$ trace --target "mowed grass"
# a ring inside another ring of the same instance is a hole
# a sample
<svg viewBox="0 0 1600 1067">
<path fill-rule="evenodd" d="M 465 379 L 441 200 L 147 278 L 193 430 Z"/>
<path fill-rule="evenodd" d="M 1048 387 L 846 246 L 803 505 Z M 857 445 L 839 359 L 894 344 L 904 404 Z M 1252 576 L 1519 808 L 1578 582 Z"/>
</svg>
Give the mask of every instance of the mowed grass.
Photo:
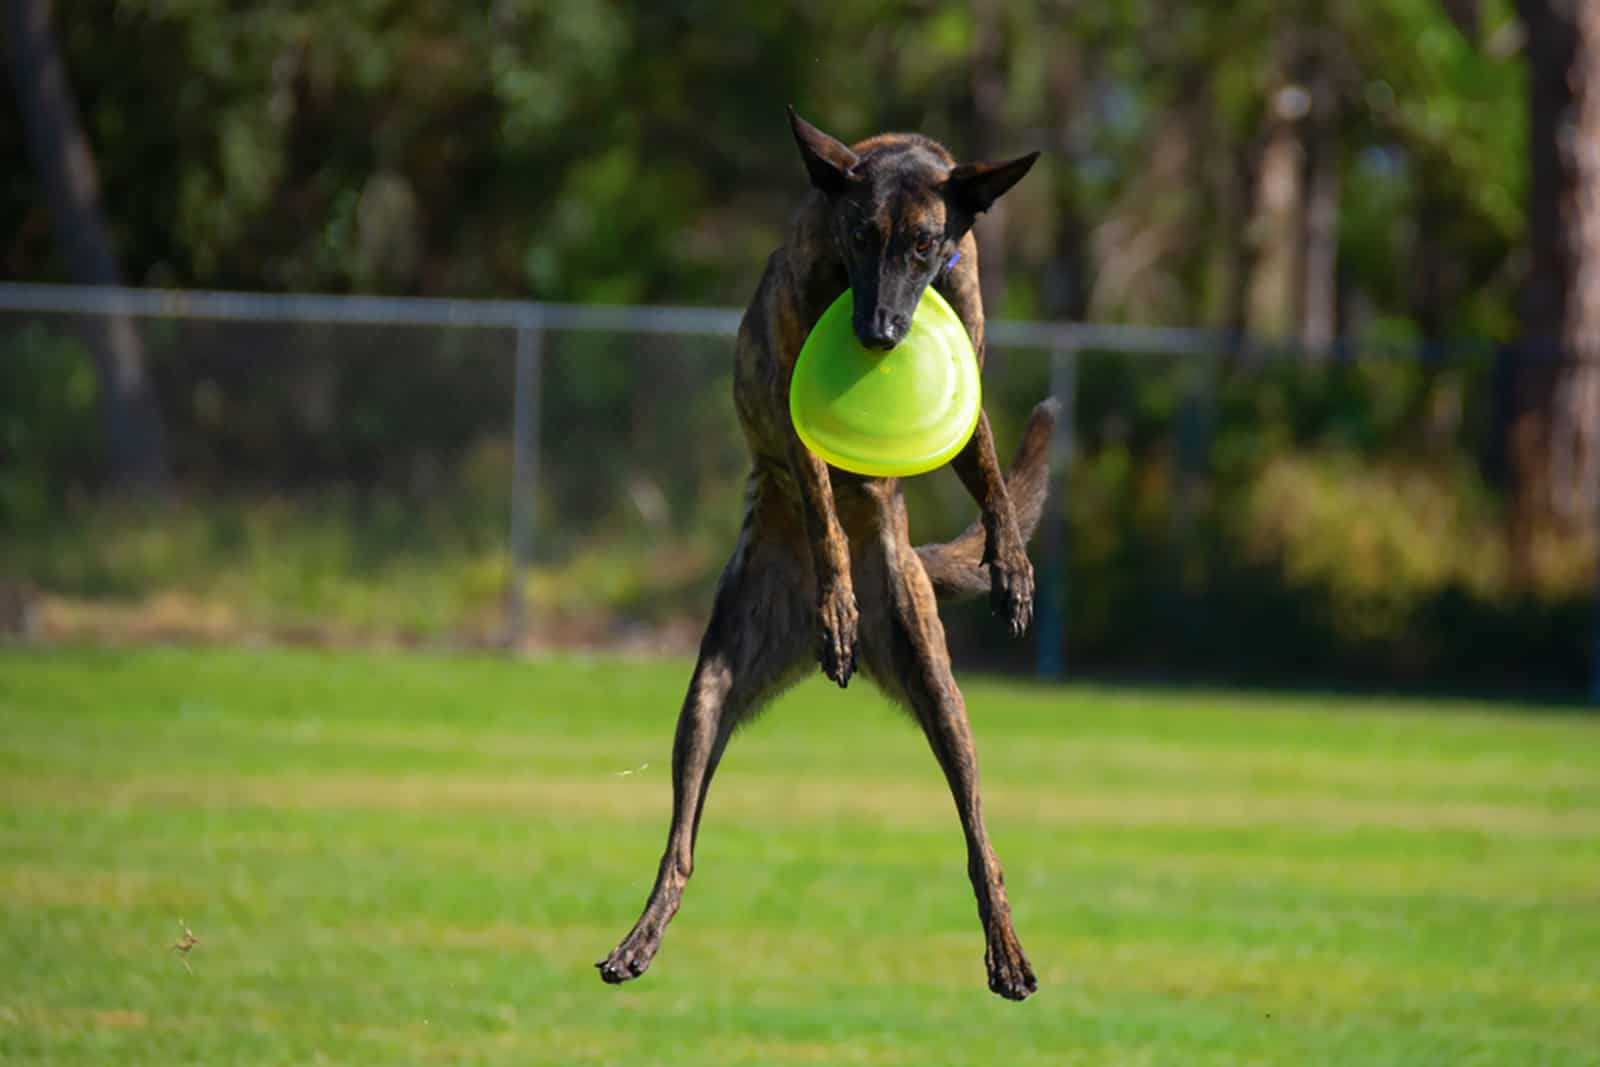
<svg viewBox="0 0 1600 1067">
<path fill-rule="evenodd" d="M 1360 1064 L 1600 1064 L 1600 719 L 1580 714 L 1457 705 L 969 681 L 990 825 L 1041 992 L 1020 1006 L 988 994 L 961 837 L 941 776 L 911 723 L 861 686 L 803 685 L 736 739 L 710 797 L 693 884 L 651 972 L 625 988 L 603 987 L 592 968 L 634 920 L 655 871 L 670 805 L 670 738 L 688 664 L 576 658 L 534 663 L 428 656 L 156 649 L 0 652 L 0 1060 L 22 1064 Z M 188 972 L 172 947 L 182 917 L 200 939 Z"/>
</svg>

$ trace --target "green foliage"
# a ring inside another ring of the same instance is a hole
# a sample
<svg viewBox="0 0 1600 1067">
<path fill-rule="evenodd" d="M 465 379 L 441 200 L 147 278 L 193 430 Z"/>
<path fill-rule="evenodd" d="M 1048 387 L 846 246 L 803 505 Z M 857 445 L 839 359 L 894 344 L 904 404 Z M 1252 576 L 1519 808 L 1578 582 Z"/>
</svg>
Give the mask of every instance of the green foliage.
<svg viewBox="0 0 1600 1067">
<path fill-rule="evenodd" d="M 1505 3 L 1485 4 L 1485 43 L 1464 40 L 1435 0 L 1368 0 L 1289 12 L 1274 4 L 967 5 L 880 0 L 757 9 L 711 0 L 657 6 L 510 0 L 486 7 L 386 2 L 229 5 L 216 0 L 93 0 L 56 12 L 130 278 L 173 285 L 520 295 L 579 300 L 738 301 L 746 296 L 803 183 L 781 112 L 787 102 L 851 139 L 885 128 L 923 128 L 968 155 L 982 138 L 999 151 L 1046 148 L 1041 175 L 1008 203 L 1016 247 L 1006 261 L 1012 310 L 1055 307 L 1041 287 L 1072 250 L 1074 225 L 1113 242 L 1070 268 L 1093 282 L 1121 233 L 1161 231 L 1163 254 L 1141 270 L 1163 277 L 1161 300 L 1111 300 L 1118 313 L 1184 323 L 1215 321 L 1230 262 L 1216 253 L 1237 234 L 1237 170 L 1257 143 L 1285 40 L 1313 43 L 1337 74 L 1346 185 L 1341 243 L 1344 284 L 1381 318 L 1413 315 L 1412 297 L 1394 265 L 1410 255 L 1406 225 L 1426 205 L 1439 217 L 1462 329 L 1504 331 L 1513 318 L 1506 257 L 1522 231 L 1525 118 L 1520 60 L 1489 44 L 1511 15 Z M 23 223 L 7 269 L 32 278 L 51 273 L 47 220 L 25 167 L 0 177 L 0 214 Z M 1189 137 L 1185 163 L 1162 171 L 1150 163 L 1174 134 Z M 972 84 L 981 73 L 1004 87 L 999 107 L 980 111 Z M 0 149 L 22 158 L 16 115 L 0 111 Z"/>
<path fill-rule="evenodd" d="M 0 335 L 0 527 L 41 527 L 61 513 L 66 487 L 87 482 L 99 466 L 101 425 L 96 417 L 97 378 L 85 350 L 75 338 L 40 324 Z"/>
<path fill-rule="evenodd" d="M 1279 569 L 1289 590 L 1318 589 L 1327 600 L 1329 624 L 1354 642 L 1404 645 L 1414 632 L 1421 607 L 1451 586 L 1485 599 L 1506 588 L 1505 561 L 1490 509 L 1472 498 L 1472 486 L 1422 470 L 1385 470 L 1346 456 L 1318 463 L 1283 459 L 1269 463 L 1248 495 L 1239 525 L 1247 532 L 1247 559 Z"/>
<path fill-rule="evenodd" d="M 1481 473 L 1475 452 L 1490 414 L 1489 360 L 1465 351 L 1435 365 L 1371 353 L 1354 362 L 1312 366 L 1282 358 L 1247 370 L 1218 373 L 1211 410 L 1199 364 L 1088 353 L 1079 358 L 1076 453 L 1066 502 L 1070 567 L 1065 579 L 1069 669 L 1172 669 L 1214 677 L 1347 678 L 1425 685 L 1491 684 L 1576 692 L 1588 678 L 1591 595 L 1587 549 L 1575 541 L 1561 581 L 1534 597 L 1517 592 L 1510 575 L 1499 495 Z M 949 613 L 959 646 L 998 661 L 1024 666 L 1022 651 L 999 638 L 983 604 Z M 911 506 L 967 515 L 965 501 L 923 494 Z M 1043 387 L 1029 375 L 1019 373 L 1031 398 Z"/>
<path fill-rule="evenodd" d="M 1348 34 L 1366 62 L 1368 120 L 1386 131 L 1391 139 L 1416 156 L 1423 167 L 1438 169 L 1437 181 L 1425 181 L 1424 195 L 1449 197 L 1509 242 L 1521 229 L 1526 182 L 1526 96 L 1520 56 L 1492 55 L 1477 42 L 1466 40 L 1445 16 L 1440 0 L 1363 0 L 1358 4 L 1332 5 L 1333 22 Z M 1498 27 L 1512 17 L 1509 3 L 1483 3 L 1485 24 Z"/>
</svg>

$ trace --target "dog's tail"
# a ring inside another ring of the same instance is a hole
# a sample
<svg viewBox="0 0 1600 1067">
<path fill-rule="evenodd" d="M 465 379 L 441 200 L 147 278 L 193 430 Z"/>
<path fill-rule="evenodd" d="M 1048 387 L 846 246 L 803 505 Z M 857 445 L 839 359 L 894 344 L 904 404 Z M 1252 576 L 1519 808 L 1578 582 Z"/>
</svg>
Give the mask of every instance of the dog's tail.
<svg viewBox="0 0 1600 1067">
<path fill-rule="evenodd" d="M 1060 404 L 1052 398 L 1040 402 L 1031 413 L 1005 482 L 1014 515 L 1024 541 L 1031 539 L 1040 518 L 1048 491 L 1049 473 L 1049 447 Z M 982 563 L 986 536 L 980 519 L 950 542 L 920 546 L 916 550 L 938 598 L 944 599 L 990 592 L 991 584 L 987 566 Z"/>
</svg>

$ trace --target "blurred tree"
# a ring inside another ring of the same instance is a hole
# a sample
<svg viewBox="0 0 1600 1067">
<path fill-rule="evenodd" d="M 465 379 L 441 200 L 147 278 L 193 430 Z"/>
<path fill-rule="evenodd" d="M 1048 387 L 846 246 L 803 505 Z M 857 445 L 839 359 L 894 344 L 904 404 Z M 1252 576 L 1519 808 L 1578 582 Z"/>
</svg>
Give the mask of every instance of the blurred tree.
<svg viewBox="0 0 1600 1067">
<path fill-rule="evenodd" d="M 1548 525 L 1593 529 L 1600 514 L 1600 6 L 1584 0 L 1521 0 L 1519 6 L 1527 37 L 1530 120 L 1529 276 L 1509 438 L 1514 497 L 1511 525 L 1515 559 L 1525 580 L 1534 577 L 1537 540 Z"/>
<path fill-rule="evenodd" d="M 1332 68 L 1337 57 L 1315 49 L 1309 58 L 1305 147 L 1305 186 L 1297 309 L 1299 340 L 1305 353 L 1314 358 L 1326 355 L 1338 332 L 1337 286 L 1338 282 L 1339 205 L 1343 181 L 1341 113 L 1342 103 Z"/>
<path fill-rule="evenodd" d="M 1249 225 L 1253 268 L 1246 330 L 1255 337 L 1270 342 L 1287 343 L 1298 333 L 1296 279 L 1304 250 L 1303 239 L 1306 204 L 1306 166 L 1305 121 L 1310 111 L 1310 96 L 1297 77 L 1299 26 L 1280 26 L 1274 61 L 1275 71 L 1265 108 L 1263 145 L 1257 166 L 1254 209 Z"/>
<path fill-rule="evenodd" d="M 1009 128 L 1009 67 L 1006 43 L 1005 9 L 1002 0 L 972 0 L 973 39 L 968 61 L 970 72 L 970 93 L 962 126 L 963 153 L 972 158 L 985 160 L 1005 158 Z M 985 306 L 996 309 L 1005 308 L 1006 294 L 1009 205 L 1003 197 L 978 219 L 974 231 L 983 250 L 980 278 Z"/>
<path fill-rule="evenodd" d="M 498 0 L 486 10 L 433 3 L 262 0 L 245 10 L 218 0 L 82 0 L 63 13 L 62 44 L 82 97 L 84 124 L 106 179 L 107 211 L 129 275 L 140 283 L 481 295 L 531 293 L 548 299 L 742 301 L 804 185 L 780 115 L 787 102 L 847 140 L 888 128 L 924 129 L 966 158 L 1051 147 L 1037 174 L 988 221 L 984 274 L 999 313 L 1091 314 L 1112 321 L 1245 326 L 1315 347 L 1340 327 L 1402 338 L 1437 329 L 1509 335 L 1526 180 L 1517 148 L 1525 127 L 1517 65 L 1466 40 L 1450 16 L 1497 31 L 1508 0 L 1344 0 L 1325 5 L 1244 0 L 1225 6 L 1146 0 L 1113 5 L 1007 0 L 827 0 L 798 8 L 752 7 L 716 0 L 654 5 Z M 40 278 L 55 269 L 38 248 L 33 182 L 0 174 L 0 207 L 16 236 L 4 253 L 7 272 Z M 22 145 L 0 114 L 0 149 Z"/>
<path fill-rule="evenodd" d="M 72 279 L 84 285 L 122 285 L 122 275 L 101 204 L 99 179 L 93 154 L 79 122 L 78 109 L 51 25 L 49 0 L 6 0 L 6 24 L 11 72 L 34 166 L 48 201 L 60 251 Z M 128 315 L 89 316 L 85 326 L 98 377 L 98 395 L 112 481 L 124 488 L 158 488 L 166 482 L 161 420 L 146 372 L 143 349 L 135 324 Z"/>
</svg>

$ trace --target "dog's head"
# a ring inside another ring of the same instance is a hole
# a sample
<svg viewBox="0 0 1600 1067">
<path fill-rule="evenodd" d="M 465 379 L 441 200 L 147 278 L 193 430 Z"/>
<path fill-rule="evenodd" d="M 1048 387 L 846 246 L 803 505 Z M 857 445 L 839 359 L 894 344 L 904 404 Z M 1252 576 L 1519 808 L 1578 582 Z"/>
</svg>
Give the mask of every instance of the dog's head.
<svg viewBox="0 0 1600 1067">
<path fill-rule="evenodd" d="M 1038 156 L 1037 151 L 1007 162 L 955 164 L 939 145 L 919 136 L 888 136 L 863 143 L 860 154 L 806 122 L 789 109 L 790 123 L 813 185 L 825 196 L 829 210 L 829 235 L 848 273 L 854 303 L 853 331 L 864 346 L 885 351 L 904 339 L 924 290 L 950 262 L 959 242 L 982 212 L 1026 174 Z"/>
</svg>

